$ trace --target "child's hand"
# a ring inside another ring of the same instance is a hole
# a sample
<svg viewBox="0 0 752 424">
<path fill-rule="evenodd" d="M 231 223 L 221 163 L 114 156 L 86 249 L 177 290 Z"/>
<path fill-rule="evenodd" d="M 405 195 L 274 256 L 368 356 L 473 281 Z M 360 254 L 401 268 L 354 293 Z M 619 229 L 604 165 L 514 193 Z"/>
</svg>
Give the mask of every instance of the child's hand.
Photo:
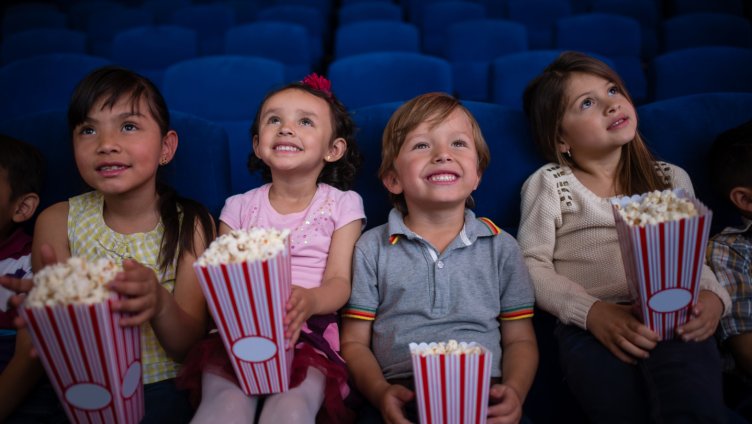
<svg viewBox="0 0 752 424">
<path fill-rule="evenodd" d="M 285 338 L 288 339 L 288 346 L 294 346 L 299 336 L 300 330 L 303 324 L 313 313 L 316 307 L 316 301 L 314 296 L 310 289 L 303 288 L 298 286 L 292 286 L 291 294 L 286 306 L 287 314 L 284 321 L 285 329 Z"/>
<path fill-rule="evenodd" d="M 677 329 L 677 333 L 681 336 L 684 341 L 702 341 L 712 336 L 715 332 L 724 308 L 722 301 L 713 292 L 706 290 L 701 290 L 698 299 L 697 303 L 692 309 L 692 313 L 689 322 Z"/>
<path fill-rule="evenodd" d="M 379 407 L 383 420 L 388 424 L 410 424 L 410 422 L 405 416 L 403 410 L 404 405 L 414 398 L 414 392 L 399 384 L 392 384 L 384 390 L 384 392 L 380 397 L 380 402 Z"/>
<path fill-rule="evenodd" d="M 33 286 L 33 280 L 29 279 L 21 279 L 8 276 L 0 276 L 0 285 L 17 294 L 8 299 L 8 307 L 13 308 L 17 308 L 22 303 L 26 293 L 30 291 Z"/>
<path fill-rule="evenodd" d="M 132 316 L 121 318 L 120 326 L 138 326 L 148 321 L 156 315 L 160 309 L 158 288 L 159 284 L 155 272 L 151 269 L 131 259 L 123 260 L 123 272 L 118 273 L 114 280 L 109 285 L 110 289 L 127 297 L 113 303 L 113 310 L 132 314 Z"/>
<path fill-rule="evenodd" d="M 639 321 L 632 312 L 632 307 L 627 305 L 620 305 L 601 301 L 597 301 L 592 306 L 587 317 L 587 329 L 612 353 L 623 362 L 632 364 L 636 363 L 636 359 L 643 359 L 649 356 L 648 351 L 654 348 L 659 340 L 659 336 Z"/>
<path fill-rule="evenodd" d="M 497 424 L 518 423 L 522 416 L 522 404 L 517 393 L 512 387 L 501 384 L 495 384 L 490 387 L 489 397 L 488 424 Z"/>
</svg>

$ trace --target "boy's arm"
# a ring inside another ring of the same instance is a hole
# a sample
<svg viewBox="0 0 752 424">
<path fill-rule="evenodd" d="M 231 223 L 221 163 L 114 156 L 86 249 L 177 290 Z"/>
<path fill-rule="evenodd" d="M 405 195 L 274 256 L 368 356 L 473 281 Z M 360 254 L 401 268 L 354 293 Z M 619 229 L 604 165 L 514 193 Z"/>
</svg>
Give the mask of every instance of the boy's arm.
<svg viewBox="0 0 752 424">
<path fill-rule="evenodd" d="M 37 219 L 34 231 L 32 249 L 32 267 L 34 274 L 46 265 L 50 265 L 43 259 L 50 256 L 49 248 L 52 250 L 51 255 L 58 261 L 64 261 L 71 257 L 67 231 L 68 202 L 61 202 L 51 206 L 43 211 Z M 43 249 L 49 249 L 44 254 Z"/>
<path fill-rule="evenodd" d="M 383 417 L 388 423 L 410 423 L 405 418 L 401 407 L 413 397 L 413 393 L 403 386 L 391 385 L 385 378 L 377 361 L 370 348 L 372 321 L 348 318 L 343 318 L 343 324 L 341 338 L 341 352 L 344 359 L 359 391 L 375 406 L 380 410 Z"/>
<path fill-rule="evenodd" d="M 44 372 L 42 365 L 37 358 L 33 358 L 29 353 L 32 347 L 31 339 L 29 333 L 24 329 L 20 329 L 17 334 L 14 354 L 7 366 L 0 375 L 0 409 L 0 422 L 4 422 L 24 400 L 31 392 Z"/>
<path fill-rule="evenodd" d="M 489 423 L 516 423 L 520 421 L 523 413 L 522 408 L 526 397 L 534 378 L 538 362 L 538 350 L 531 319 L 525 318 L 514 320 L 507 320 L 502 322 L 502 384 L 491 386 L 489 399 L 490 403 L 488 413 Z"/>
</svg>

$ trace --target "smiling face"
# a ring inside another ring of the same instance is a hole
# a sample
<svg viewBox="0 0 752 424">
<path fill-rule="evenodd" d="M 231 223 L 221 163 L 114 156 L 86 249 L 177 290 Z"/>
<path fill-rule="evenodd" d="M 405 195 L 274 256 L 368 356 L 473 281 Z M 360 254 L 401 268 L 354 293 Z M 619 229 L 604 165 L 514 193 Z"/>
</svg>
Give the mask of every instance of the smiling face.
<svg viewBox="0 0 752 424">
<path fill-rule="evenodd" d="M 572 158 L 578 159 L 602 157 L 615 152 L 635 138 L 637 125 L 637 116 L 634 107 L 613 82 L 598 76 L 582 73 L 573 73 L 567 81 L 565 110 L 561 125 L 559 148 L 562 153 L 571 149 Z"/>
<path fill-rule="evenodd" d="M 254 153 L 272 170 L 272 176 L 285 174 L 317 178 L 326 162 L 333 162 L 343 155 L 345 144 L 344 139 L 332 139 L 333 130 L 331 113 L 329 104 L 323 99 L 298 89 L 286 89 L 272 96 L 263 104 L 258 121 L 258 135 L 254 137 L 253 143 Z"/>
<path fill-rule="evenodd" d="M 466 199 L 477 187 L 480 181 L 480 172 L 478 168 L 478 154 L 473 136 L 473 128 L 467 114 L 461 109 L 457 108 L 442 122 L 424 122 L 408 133 L 393 164 L 393 168 L 382 179 L 386 188 L 393 194 L 404 194 L 408 210 L 464 207 Z"/>
<path fill-rule="evenodd" d="M 169 161 L 172 157 L 177 146 L 177 136 L 173 130 L 163 136 L 158 123 L 151 115 L 146 101 L 143 97 L 134 102 L 129 96 L 123 96 L 110 107 L 105 105 L 103 98 L 92 107 L 83 122 L 76 126 L 73 132 L 73 146 L 75 159 L 81 176 L 88 185 L 106 195 L 125 194 L 142 192 L 148 195 L 155 190 L 155 179 L 160 160 Z"/>
</svg>

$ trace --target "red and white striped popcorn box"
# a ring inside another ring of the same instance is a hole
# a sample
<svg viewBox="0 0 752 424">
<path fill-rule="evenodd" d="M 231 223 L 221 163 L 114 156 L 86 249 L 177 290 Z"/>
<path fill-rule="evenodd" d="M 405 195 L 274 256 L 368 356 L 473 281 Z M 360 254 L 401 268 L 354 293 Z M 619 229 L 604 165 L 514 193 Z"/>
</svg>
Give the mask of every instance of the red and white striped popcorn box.
<svg viewBox="0 0 752 424">
<path fill-rule="evenodd" d="M 696 303 L 699 293 L 699 285 L 712 218 L 712 211 L 697 199 L 687 195 L 683 190 L 675 190 L 676 195 L 693 203 L 698 213 L 692 217 L 641 226 L 627 224 L 615 205 L 623 207 L 632 202 L 640 202 L 646 194 L 612 199 L 612 206 L 626 275 L 634 298 L 639 300 L 643 322 L 664 340 L 676 338 L 675 329 L 689 321 L 692 306 Z"/>
<path fill-rule="evenodd" d="M 114 292 L 109 300 L 94 304 L 63 304 L 52 306 L 31 307 L 25 306 L 20 308 L 19 313 L 27 323 L 33 344 L 71 423 L 139 423 L 144 415 L 144 398 L 141 359 L 141 327 L 120 327 L 121 313 L 111 310 L 111 302 L 119 296 Z"/>
<path fill-rule="evenodd" d="M 242 390 L 248 395 L 267 394 L 288 391 L 294 347 L 286 348 L 283 322 L 286 316 L 286 306 L 291 290 L 291 273 L 289 239 L 285 240 L 285 249 L 269 260 L 205 266 L 193 265 L 210 310 L 231 361 Z"/>
<path fill-rule="evenodd" d="M 423 354 L 425 344 L 410 344 L 418 414 L 421 424 L 486 423 L 487 419 L 489 394 L 491 381 L 492 353 L 473 342 L 468 345 L 481 347 L 482 353 L 441 354 Z"/>
</svg>

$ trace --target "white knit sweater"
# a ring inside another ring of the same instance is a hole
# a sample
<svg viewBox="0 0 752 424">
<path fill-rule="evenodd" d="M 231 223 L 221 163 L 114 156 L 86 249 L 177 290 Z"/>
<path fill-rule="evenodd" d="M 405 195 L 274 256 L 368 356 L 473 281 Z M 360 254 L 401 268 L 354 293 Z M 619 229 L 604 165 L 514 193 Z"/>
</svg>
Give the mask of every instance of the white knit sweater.
<svg viewBox="0 0 752 424">
<path fill-rule="evenodd" d="M 595 301 L 627 302 L 631 300 L 620 251 L 614 219 L 609 199 L 599 197 L 579 182 L 569 167 L 551 163 L 542 167 L 529 177 L 522 188 L 521 223 L 517 237 L 527 263 L 535 289 L 537 305 L 555 316 L 565 324 L 574 324 L 585 329 L 588 312 Z M 703 266 L 700 287 L 717 294 L 724 304 L 724 315 L 730 310 L 731 302 L 728 293 L 719 283 L 709 267 Z M 685 189 L 689 194 L 694 195 L 692 184 L 686 172 L 679 167 L 661 162 L 659 165 L 669 177 L 672 187 Z"/>
</svg>

